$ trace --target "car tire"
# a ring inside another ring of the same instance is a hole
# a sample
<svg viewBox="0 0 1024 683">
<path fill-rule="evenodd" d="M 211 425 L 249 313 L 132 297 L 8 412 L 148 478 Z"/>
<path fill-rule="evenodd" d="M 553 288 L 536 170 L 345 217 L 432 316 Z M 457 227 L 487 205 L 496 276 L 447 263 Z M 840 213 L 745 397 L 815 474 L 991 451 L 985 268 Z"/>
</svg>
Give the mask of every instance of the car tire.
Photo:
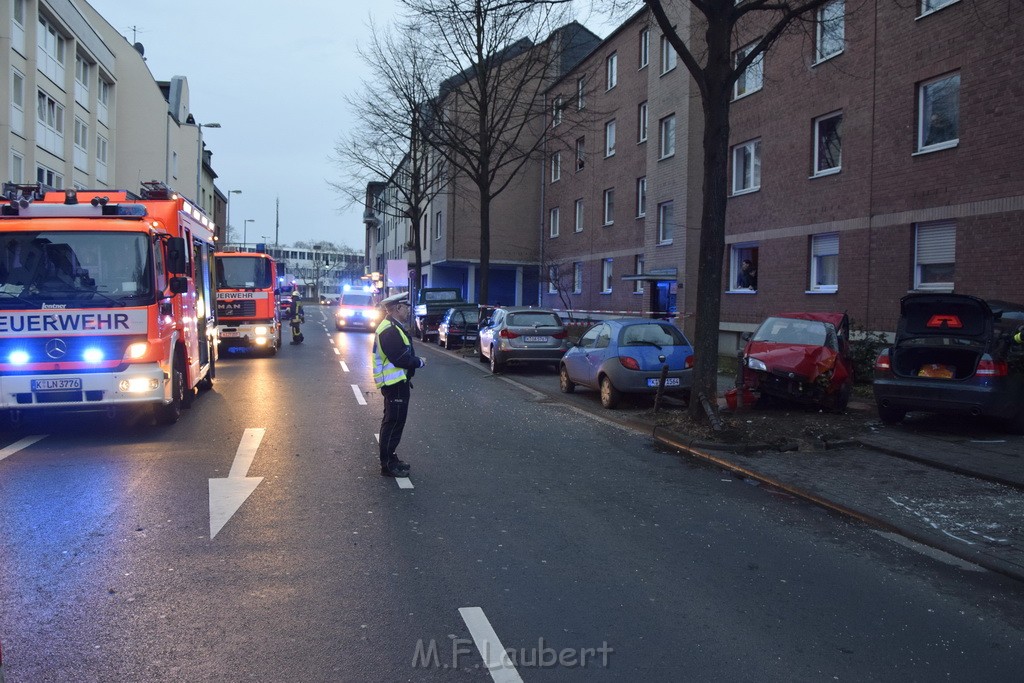
<svg viewBox="0 0 1024 683">
<path fill-rule="evenodd" d="M 907 411 L 879 405 L 877 407 L 879 417 L 882 423 L 888 425 L 894 425 L 900 423 L 906 415 Z"/>
<path fill-rule="evenodd" d="M 618 404 L 622 395 L 613 385 L 609 377 L 605 376 L 600 379 L 600 393 L 601 403 L 604 408 L 611 409 L 615 408 Z"/>
<path fill-rule="evenodd" d="M 504 370 L 504 363 L 499 360 L 498 353 L 496 349 L 492 347 L 490 350 L 490 370 L 492 374 L 498 374 Z"/>
<path fill-rule="evenodd" d="M 852 390 L 851 385 L 843 385 L 839 391 L 827 397 L 824 403 L 825 408 L 834 413 L 842 413 L 847 409 Z"/>
<path fill-rule="evenodd" d="M 213 352 L 214 350 L 211 344 L 210 353 L 210 361 L 207 373 L 197 384 L 198 389 L 202 391 L 210 391 L 213 387 L 213 380 L 215 376 L 215 371 L 216 361 Z"/>
<path fill-rule="evenodd" d="M 155 419 L 158 425 L 170 425 L 176 423 L 181 416 L 185 393 L 184 388 L 184 372 L 176 356 L 171 373 L 172 388 L 171 389 L 172 399 L 170 403 L 166 405 L 162 404 L 155 406 Z"/>
<path fill-rule="evenodd" d="M 569 377 L 567 369 L 563 364 L 559 368 L 559 385 L 561 392 L 566 394 L 573 393 L 576 387 L 576 385 Z"/>
</svg>

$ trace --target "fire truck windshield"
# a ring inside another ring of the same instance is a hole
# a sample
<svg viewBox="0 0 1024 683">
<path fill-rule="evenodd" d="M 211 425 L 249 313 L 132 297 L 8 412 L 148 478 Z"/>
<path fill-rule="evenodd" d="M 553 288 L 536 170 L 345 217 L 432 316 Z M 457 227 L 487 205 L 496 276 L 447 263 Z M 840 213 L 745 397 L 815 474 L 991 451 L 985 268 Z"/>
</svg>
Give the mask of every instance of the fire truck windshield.
<svg viewBox="0 0 1024 683">
<path fill-rule="evenodd" d="M 266 289 L 272 286 L 271 262 L 267 259 L 262 257 L 228 256 L 216 258 L 217 268 L 217 288 L 244 289 Z"/>
<path fill-rule="evenodd" d="M 78 307 L 101 307 L 113 305 L 143 305 L 151 301 L 154 295 L 153 261 L 148 238 L 145 234 L 116 232 L 54 231 L 22 232 L 0 232 L 0 308 L 41 308 L 50 305 L 64 305 Z"/>
</svg>

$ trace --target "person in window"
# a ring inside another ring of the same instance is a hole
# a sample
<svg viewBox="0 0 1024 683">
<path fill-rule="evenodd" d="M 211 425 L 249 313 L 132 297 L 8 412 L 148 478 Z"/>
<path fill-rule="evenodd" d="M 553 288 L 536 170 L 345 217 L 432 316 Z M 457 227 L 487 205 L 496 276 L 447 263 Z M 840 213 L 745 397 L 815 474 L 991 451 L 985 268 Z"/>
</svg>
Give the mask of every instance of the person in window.
<svg viewBox="0 0 1024 683">
<path fill-rule="evenodd" d="M 738 276 L 737 281 L 738 288 L 743 289 L 757 290 L 757 270 L 750 259 L 744 259 L 741 264 L 741 271 Z"/>
</svg>

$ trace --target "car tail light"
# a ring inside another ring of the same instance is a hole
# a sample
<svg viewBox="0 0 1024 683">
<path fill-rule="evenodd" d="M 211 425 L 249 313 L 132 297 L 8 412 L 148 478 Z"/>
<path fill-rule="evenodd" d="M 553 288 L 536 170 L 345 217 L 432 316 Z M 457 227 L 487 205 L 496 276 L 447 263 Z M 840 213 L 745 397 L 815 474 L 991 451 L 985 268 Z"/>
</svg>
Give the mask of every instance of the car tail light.
<svg viewBox="0 0 1024 683">
<path fill-rule="evenodd" d="M 507 339 L 514 339 L 519 337 L 519 334 L 507 329 L 502 329 L 499 333 L 499 337 Z"/>
<path fill-rule="evenodd" d="M 694 356 L 689 354 L 685 360 L 684 365 L 684 369 L 689 369 L 693 367 L 694 363 Z"/>
<path fill-rule="evenodd" d="M 985 376 L 1000 377 L 1007 376 L 1009 372 L 1009 368 L 1007 362 L 1003 361 L 995 361 L 985 355 L 979 362 L 976 371 L 977 375 Z"/>
<path fill-rule="evenodd" d="M 625 356 L 619 356 L 619 361 L 621 365 L 627 369 L 632 370 L 638 371 L 641 369 L 637 360 L 631 357 Z"/>
<path fill-rule="evenodd" d="M 881 372 L 891 372 L 891 366 L 888 348 L 879 354 L 874 364 L 874 370 Z"/>
<path fill-rule="evenodd" d="M 566 331 L 562 331 L 551 335 L 554 339 L 560 339 L 558 340 L 566 339 L 568 335 Z"/>
</svg>

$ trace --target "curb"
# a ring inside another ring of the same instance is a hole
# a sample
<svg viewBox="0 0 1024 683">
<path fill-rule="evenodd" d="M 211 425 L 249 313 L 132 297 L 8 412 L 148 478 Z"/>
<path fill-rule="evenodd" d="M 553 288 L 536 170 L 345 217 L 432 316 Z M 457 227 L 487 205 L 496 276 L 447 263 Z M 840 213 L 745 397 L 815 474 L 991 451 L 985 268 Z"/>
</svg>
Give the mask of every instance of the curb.
<svg viewBox="0 0 1024 683">
<path fill-rule="evenodd" d="M 872 526 L 904 537 L 921 544 L 928 546 L 996 573 L 1024 582 L 1024 567 L 992 556 L 982 550 L 950 545 L 938 534 L 930 534 L 907 528 L 871 514 L 860 511 L 801 488 L 740 465 L 709 451 L 724 452 L 715 444 L 704 444 L 714 448 L 701 448 L 696 440 L 689 440 L 671 431 L 655 427 L 652 434 L 654 439 L 697 459 L 712 463 L 734 473 L 756 480 L 825 508 L 858 520 Z"/>
<path fill-rule="evenodd" d="M 859 439 L 854 439 L 856 445 L 885 453 L 888 455 L 923 464 L 940 469 L 1009 487 L 1018 490 L 1024 490 L 1021 482 L 991 474 L 947 463 L 930 458 L 917 456 L 902 450 L 871 443 L 866 443 Z"/>
</svg>

